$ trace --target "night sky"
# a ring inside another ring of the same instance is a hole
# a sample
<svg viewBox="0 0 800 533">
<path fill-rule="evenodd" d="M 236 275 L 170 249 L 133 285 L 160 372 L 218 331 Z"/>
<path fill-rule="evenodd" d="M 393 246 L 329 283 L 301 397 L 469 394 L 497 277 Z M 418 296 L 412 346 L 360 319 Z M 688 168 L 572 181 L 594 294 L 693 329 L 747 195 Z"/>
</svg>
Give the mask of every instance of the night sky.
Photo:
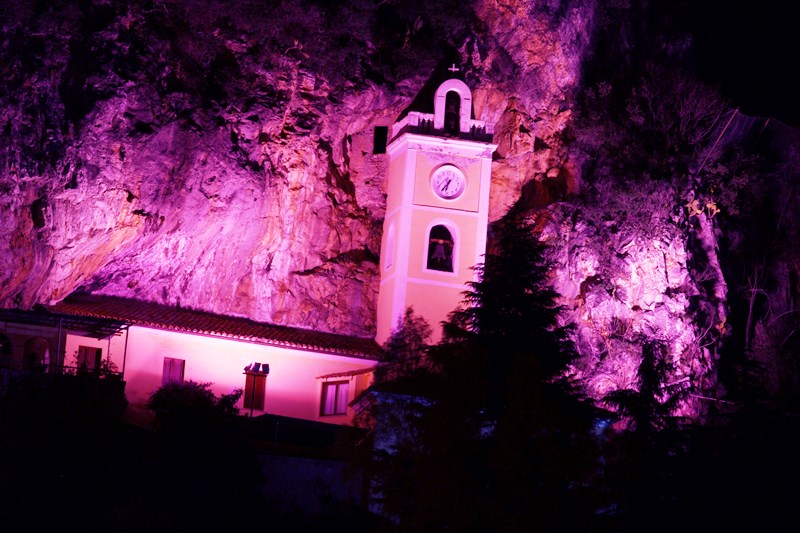
<svg viewBox="0 0 800 533">
<path fill-rule="evenodd" d="M 698 72 L 705 81 L 719 86 L 735 107 L 739 107 L 744 114 L 773 117 L 795 127 L 800 127 L 800 107 L 798 103 L 797 78 L 800 71 L 800 47 L 797 40 L 798 22 L 792 11 L 791 3 L 774 0 L 742 3 L 719 0 L 704 0 L 700 2 L 686 2 L 682 8 L 685 13 L 685 23 L 695 36 L 695 48 Z"/>
</svg>

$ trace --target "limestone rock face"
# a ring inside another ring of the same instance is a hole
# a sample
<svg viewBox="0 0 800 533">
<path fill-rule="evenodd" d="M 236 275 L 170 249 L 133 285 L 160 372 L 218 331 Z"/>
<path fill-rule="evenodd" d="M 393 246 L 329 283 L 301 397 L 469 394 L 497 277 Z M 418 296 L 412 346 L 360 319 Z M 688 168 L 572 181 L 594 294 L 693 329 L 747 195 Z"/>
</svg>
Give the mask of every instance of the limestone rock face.
<svg viewBox="0 0 800 533">
<path fill-rule="evenodd" d="M 211 0 L 166 0 L 158 3 L 99 0 L 78 3 L 66 0 L 44 7 L 25 1 L 0 24 L 0 124 L 4 132 L 0 155 L 0 229 L 7 238 L 0 242 L 0 306 L 25 308 L 59 300 L 77 290 L 130 297 L 290 325 L 354 335 L 372 336 L 379 279 L 377 264 L 385 203 L 383 183 L 386 155 L 373 153 L 373 129 L 391 124 L 446 61 L 458 62 L 474 92 L 475 117 L 496 123 L 500 157 L 493 176 L 492 219 L 500 217 L 519 198 L 526 183 L 559 176 L 564 151 L 557 139 L 569 115 L 568 102 L 579 81 L 579 65 L 588 45 L 595 3 L 587 0 L 556 3 L 479 1 L 472 6 L 437 6 L 419 10 L 364 1 L 326 7 L 316 2 L 283 4 L 266 9 L 247 3 L 232 11 L 228 3 Z"/>
<path fill-rule="evenodd" d="M 637 390 L 642 347 L 647 342 L 657 341 L 663 348 L 671 368 L 668 377 L 668 384 L 701 390 L 716 384 L 716 343 L 722 334 L 717 322 L 710 322 L 706 328 L 697 310 L 700 297 L 691 273 L 685 234 L 674 225 L 658 224 L 650 228 L 616 227 L 611 220 L 604 228 L 586 220 L 576 207 L 565 203 L 548 209 L 542 237 L 549 245 L 555 267 L 552 278 L 565 310 L 563 322 L 575 325 L 575 338 L 579 356 L 572 370 L 573 377 L 581 383 L 586 394 L 597 400 L 616 390 Z M 702 410 L 696 397 L 688 396 L 679 410 L 680 414 L 693 415 Z M 725 321 L 711 309 L 707 309 L 709 317 Z"/>
<path fill-rule="evenodd" d="M 437 2 L 423 5 L 367 1 L 279 3 L 268 9 L 244 2 L 235 10 L 219 0 L 63 1 L 47 5 L 23 2 L 0 23 L 0 232 L 0 306 L 26 308 L 59 300 L 76 290 L 141 299 L 282 324 L 368 337 L 374 335 L 380 241 L 384 214 L 386 154 L 375 153 L 374 128 L 390 126 L 454 62 L 473 91 L 474 118 L 496 123 L 490 221 L 498 220 L 516 202 L 545 212 L 542 237 L 552 244 L 558 268 L 552 276 L 576 332 L 581 358 L 573 371 L 591 397 L 635 386 L 642 339 L 663 340 L 675 365 L 673 381 L 703 385 L 713 380 L 714 355 L 707 346 L 715 331 L 696 321 L 697 287 L 688 272 L 685 236 L 666 227 L 654 232 L 608 229 L 585 220 L 564 200 L 579 190 L 580 178 L 564 140 L 582 62 L 588 54 L 598 8 L 594 0 Z M 723 285 L 716 293 L 717 314 L 724 318 Z"/>
</svg>

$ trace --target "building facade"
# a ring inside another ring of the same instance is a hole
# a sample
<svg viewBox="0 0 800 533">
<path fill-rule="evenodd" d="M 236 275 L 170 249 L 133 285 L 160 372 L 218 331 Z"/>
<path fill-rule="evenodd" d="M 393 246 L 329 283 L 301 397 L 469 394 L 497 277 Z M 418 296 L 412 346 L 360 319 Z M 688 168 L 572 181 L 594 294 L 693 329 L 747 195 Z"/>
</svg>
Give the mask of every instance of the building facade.
<svg viewBox="0 0 800 533">
<path fill-rule="evenodd" d="M 12 372 L 68 373 L 93 375 L 100 379 L 124 381 L 129 417 L 136 422 L 152 416 L 145 406 L 151 394 L 164 384 L 187 381 L 209 383 L 216 396 L 243 390 L 239 406 L 243 415 L 269 414 L 334 424 L 352 425 L 354 413 L 351 403 L 371 384 L 373 371 L 381 358 L 381 347 L 409 306 L 426 319 L 434 329 L 434 342 L 441 338 L 440 324 L 459 303 L 467 282 L 476 279 L 472 268 L 483 260 L 486 244 L 492 154 L 497 146 L 492 143 L 492 125 L 472 118 L 472 94 L 464 82 L 454 78 L 441 83 L 435 94 L 433 114 L 411 111 L 390 129 L 386 151 L 389 160 L 386 179 L 387 205 L 380 260 L 381 283 L 377 307 L 377 333 L 375 339 L 351 337 L 263 323 L 115 297 L 75 294 L 54 305 L 36 311 L 0 310 L 0 367 Z"/>
</svg>

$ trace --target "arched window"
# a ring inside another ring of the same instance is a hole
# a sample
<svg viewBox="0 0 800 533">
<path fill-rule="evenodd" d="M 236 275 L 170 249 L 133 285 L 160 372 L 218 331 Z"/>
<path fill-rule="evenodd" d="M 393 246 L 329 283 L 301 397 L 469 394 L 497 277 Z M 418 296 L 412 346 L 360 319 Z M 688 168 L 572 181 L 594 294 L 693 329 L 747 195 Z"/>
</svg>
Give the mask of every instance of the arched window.
<svg viewBox="0 0 800 533">
<path fill-rule="evenodd" d="M 447 133 L 458 134 L 460 131 L 460 119 L 461 97 L 456 91 L 452 90 L 447 92 L 445 102 L 445 130 Z"/>
<path fill-rule="evenodd" d="M 27 340 L 24 345 L 23 358 L 23 362 L 26 367 L 49 366 L 50 360 L 50 348 L 48 340 L 42 337 L 32 337 Z"/>
<path fill-rule="evenodd" d="M 427 257 L 427 269 L 434 270 L 445 272 L 453 272 L 453 258 L 454 240 L 450 231 L 443 225 L 436 225 L 431 229 L 429 237 Z"/>
</svg>

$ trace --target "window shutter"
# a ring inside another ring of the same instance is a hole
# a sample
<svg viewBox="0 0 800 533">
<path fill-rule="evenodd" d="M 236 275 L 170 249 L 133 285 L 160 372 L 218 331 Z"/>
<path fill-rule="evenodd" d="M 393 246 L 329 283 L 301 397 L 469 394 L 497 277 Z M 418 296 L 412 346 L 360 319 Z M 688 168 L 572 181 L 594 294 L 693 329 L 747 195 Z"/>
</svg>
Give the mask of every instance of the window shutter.
<svg viewBox="0 0 800 533">
<path fill-rule="evenodd" d="M 336 414 L 346 414 L 347 410 L 348 401 L 349 395 L 349 382 L 343 382 L 336 387 L 337 391 L 337 399 Z"/>
<path fill-rule="evenodd" d="M 266 375 L 260 374 L 252 374 L 246 374 L 246 379 L 243 408 L 250 409 L 264 410 L 265 401 Z"/>
<path fill-rule="evenodd" d="M 186 360 L 168 357 L 164 357 L 162 376 L 162 385 L 170 383 L 183 383 L 184 379 L 185 361 Z"/>
</svg>

